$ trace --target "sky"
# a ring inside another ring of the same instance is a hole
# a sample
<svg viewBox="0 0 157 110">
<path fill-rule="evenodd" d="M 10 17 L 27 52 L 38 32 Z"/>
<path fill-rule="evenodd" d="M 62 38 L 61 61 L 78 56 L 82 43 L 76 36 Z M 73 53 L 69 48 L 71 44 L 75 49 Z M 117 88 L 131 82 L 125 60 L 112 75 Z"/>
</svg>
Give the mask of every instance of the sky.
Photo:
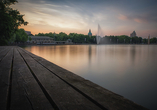
<svg viewBox="0 0 157 110">
<path fill-rule="evenodd" d="M 113 35 L 126 35 L 130 36 L 130 35 L 134 30 L 139 38 L 140 37 L 147 38 L 150 33 L 151 38 L 152 37 L 157 37 L 157 0 L 18 0 L 18 4 L 12 5 L 13 8 L 18 10 L 23 15 L 25 15 L 24 18 L 29 24 L 26 26 L 22 26 L 19 28 L 24 28 L 26 32 L 27 31 L 31 31 L 32 34 L 55 32 L 55 33 L 64 32 L 68 34 L 70 33 L 74 33 L 83 34 L 87 35 L 90 28 L 93 35 L 96 35 L 98 31 L 98 24 L 99 24 L 104 35 L 108 35 L 106 36 Z"/>
</svg>

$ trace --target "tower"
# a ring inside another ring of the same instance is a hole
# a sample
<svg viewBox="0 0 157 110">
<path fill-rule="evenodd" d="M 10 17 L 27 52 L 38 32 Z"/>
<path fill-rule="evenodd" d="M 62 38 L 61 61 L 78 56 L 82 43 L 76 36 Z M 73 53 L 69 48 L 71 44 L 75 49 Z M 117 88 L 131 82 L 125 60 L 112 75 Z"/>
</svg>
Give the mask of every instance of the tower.
<svg viewBox="0 0 157 110">
<path fill-rule="evenodd" d="M 88 36 L 91 37 L 92 36 L 91 29 L 89 29 L 89 31 Z"/>
<path fill-rule="evenodd" d="M 136 36 L 136 32 L 134 30 L 130 35 L 130 37 L 135 37 Z"/>
</svg>

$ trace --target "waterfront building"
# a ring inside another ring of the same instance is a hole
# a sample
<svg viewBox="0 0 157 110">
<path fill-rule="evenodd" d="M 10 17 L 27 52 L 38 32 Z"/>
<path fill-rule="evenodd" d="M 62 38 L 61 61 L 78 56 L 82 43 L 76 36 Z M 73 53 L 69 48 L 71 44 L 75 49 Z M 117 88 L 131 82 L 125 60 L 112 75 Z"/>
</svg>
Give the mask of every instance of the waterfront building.
<svg viewBox="0 0 157 110">
<path fill-rule="evenodd" d="M 136 32 L 134 30 L 130 35 L 130 37 L 135 37 L 136 36 Z"/>
<path fill-rule="evenodd" d="M 91 29 L 89 29 L 89 31 L 88 36 L 91 37 L 92 36 Z"/>
<path fill-rule="evenodd" d="M 72 40 L 70 39 L 69 39 L 65 41 L 54 41 L 54 39 L 50 37 L 46 36 L 29 36 L 31 39 L 31 41 L 28 40 L 27 42 L 33 44 L 43 45 L 56 44 L 73 44 Z"/>
<path fill-rule="evenodd" d="M 31 32 L 32 31 L 26 31 L 24 32 L 28 35 L 32 35 Z"/>
<path fill-rule="evenodd" d="M 30 43 L 39 44 L 55 44 L 54 40 L 53 39 L 53 38 L 46 36 L 28 36 L 31 37 L 31 41 L 27 41 Z"/>
</svg>

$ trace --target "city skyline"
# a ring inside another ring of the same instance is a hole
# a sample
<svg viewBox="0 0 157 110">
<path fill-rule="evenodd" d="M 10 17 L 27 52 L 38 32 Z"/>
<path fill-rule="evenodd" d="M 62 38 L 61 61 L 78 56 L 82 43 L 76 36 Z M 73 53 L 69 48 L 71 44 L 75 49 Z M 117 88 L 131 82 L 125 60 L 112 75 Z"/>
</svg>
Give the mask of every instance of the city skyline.
<svg viewBox="0 0 157 110">
<path fill-rule="evenodd" d="M 100 25 L 104 35 L 126 35 L 130 36 L 130 34 L 134 31 L 136 31 L 138 37 L 148 38 L 149 33 L 151 37 L 157 37 L 157 12 L 154 10 L 157 10 L 157 2 L 154 0 L 134 0 L 130 1 L 126 0 L 122 0 L 118 1 L 114 0 L 85 0 L 87 1 L 81 0 L 59 0 L 61 1 L 55 0 L 18 0 L 18 4 L 12 5 L 13 8 L 19 10 L 21 14 L 25 14 L 24 19 L 30 23 L 26 26 L 22 26 L 19 28 L 24 28 L 26 32 L 27 31 L 31 31 L 33 34 L 54 32 L 56 33 L 63 32 L 68 33 L 66 34 L 73 33 L 83 34 L 87 35 L 90 28 L 93 35 L 97 34 L 98 27 L 98 23 Z"/>
</svg>

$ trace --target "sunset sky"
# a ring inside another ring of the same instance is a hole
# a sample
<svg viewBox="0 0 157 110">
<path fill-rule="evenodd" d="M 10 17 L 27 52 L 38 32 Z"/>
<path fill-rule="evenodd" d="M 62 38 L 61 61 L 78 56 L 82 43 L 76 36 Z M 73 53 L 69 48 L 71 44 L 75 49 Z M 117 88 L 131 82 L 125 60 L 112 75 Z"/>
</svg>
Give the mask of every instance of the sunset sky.
<svg viewBox="0 0 157 110">
<path fill-rule="evenodd" d="M 157 1 L 155 0 L 18 0 L 18 4 L 12 5 L 13 8 L 19 10 L 21 14 L 25 14 L 24 19 L 30 23 L 26 26 L 21 26 L 27 31 L 31 31 L 33 35 L 34 34 L 43 33 L 56 32 L 54 33 L 64 32 L 68 34 L 73 32 L 75 33 L 88 34 L 89 29 L 91 29 L 93 35 L 96 35 L 98 27 L 98 23 L 99 24 L 105 36 L 106 35 L 126 35 L 130 36 L 130 32 L 131 33 L 135 30 L 137 34 L 137 36 L 145 38 L 146 37 L 150 34 L 152 38 L 153 37 L 157 37 Z"/>
</svg>

